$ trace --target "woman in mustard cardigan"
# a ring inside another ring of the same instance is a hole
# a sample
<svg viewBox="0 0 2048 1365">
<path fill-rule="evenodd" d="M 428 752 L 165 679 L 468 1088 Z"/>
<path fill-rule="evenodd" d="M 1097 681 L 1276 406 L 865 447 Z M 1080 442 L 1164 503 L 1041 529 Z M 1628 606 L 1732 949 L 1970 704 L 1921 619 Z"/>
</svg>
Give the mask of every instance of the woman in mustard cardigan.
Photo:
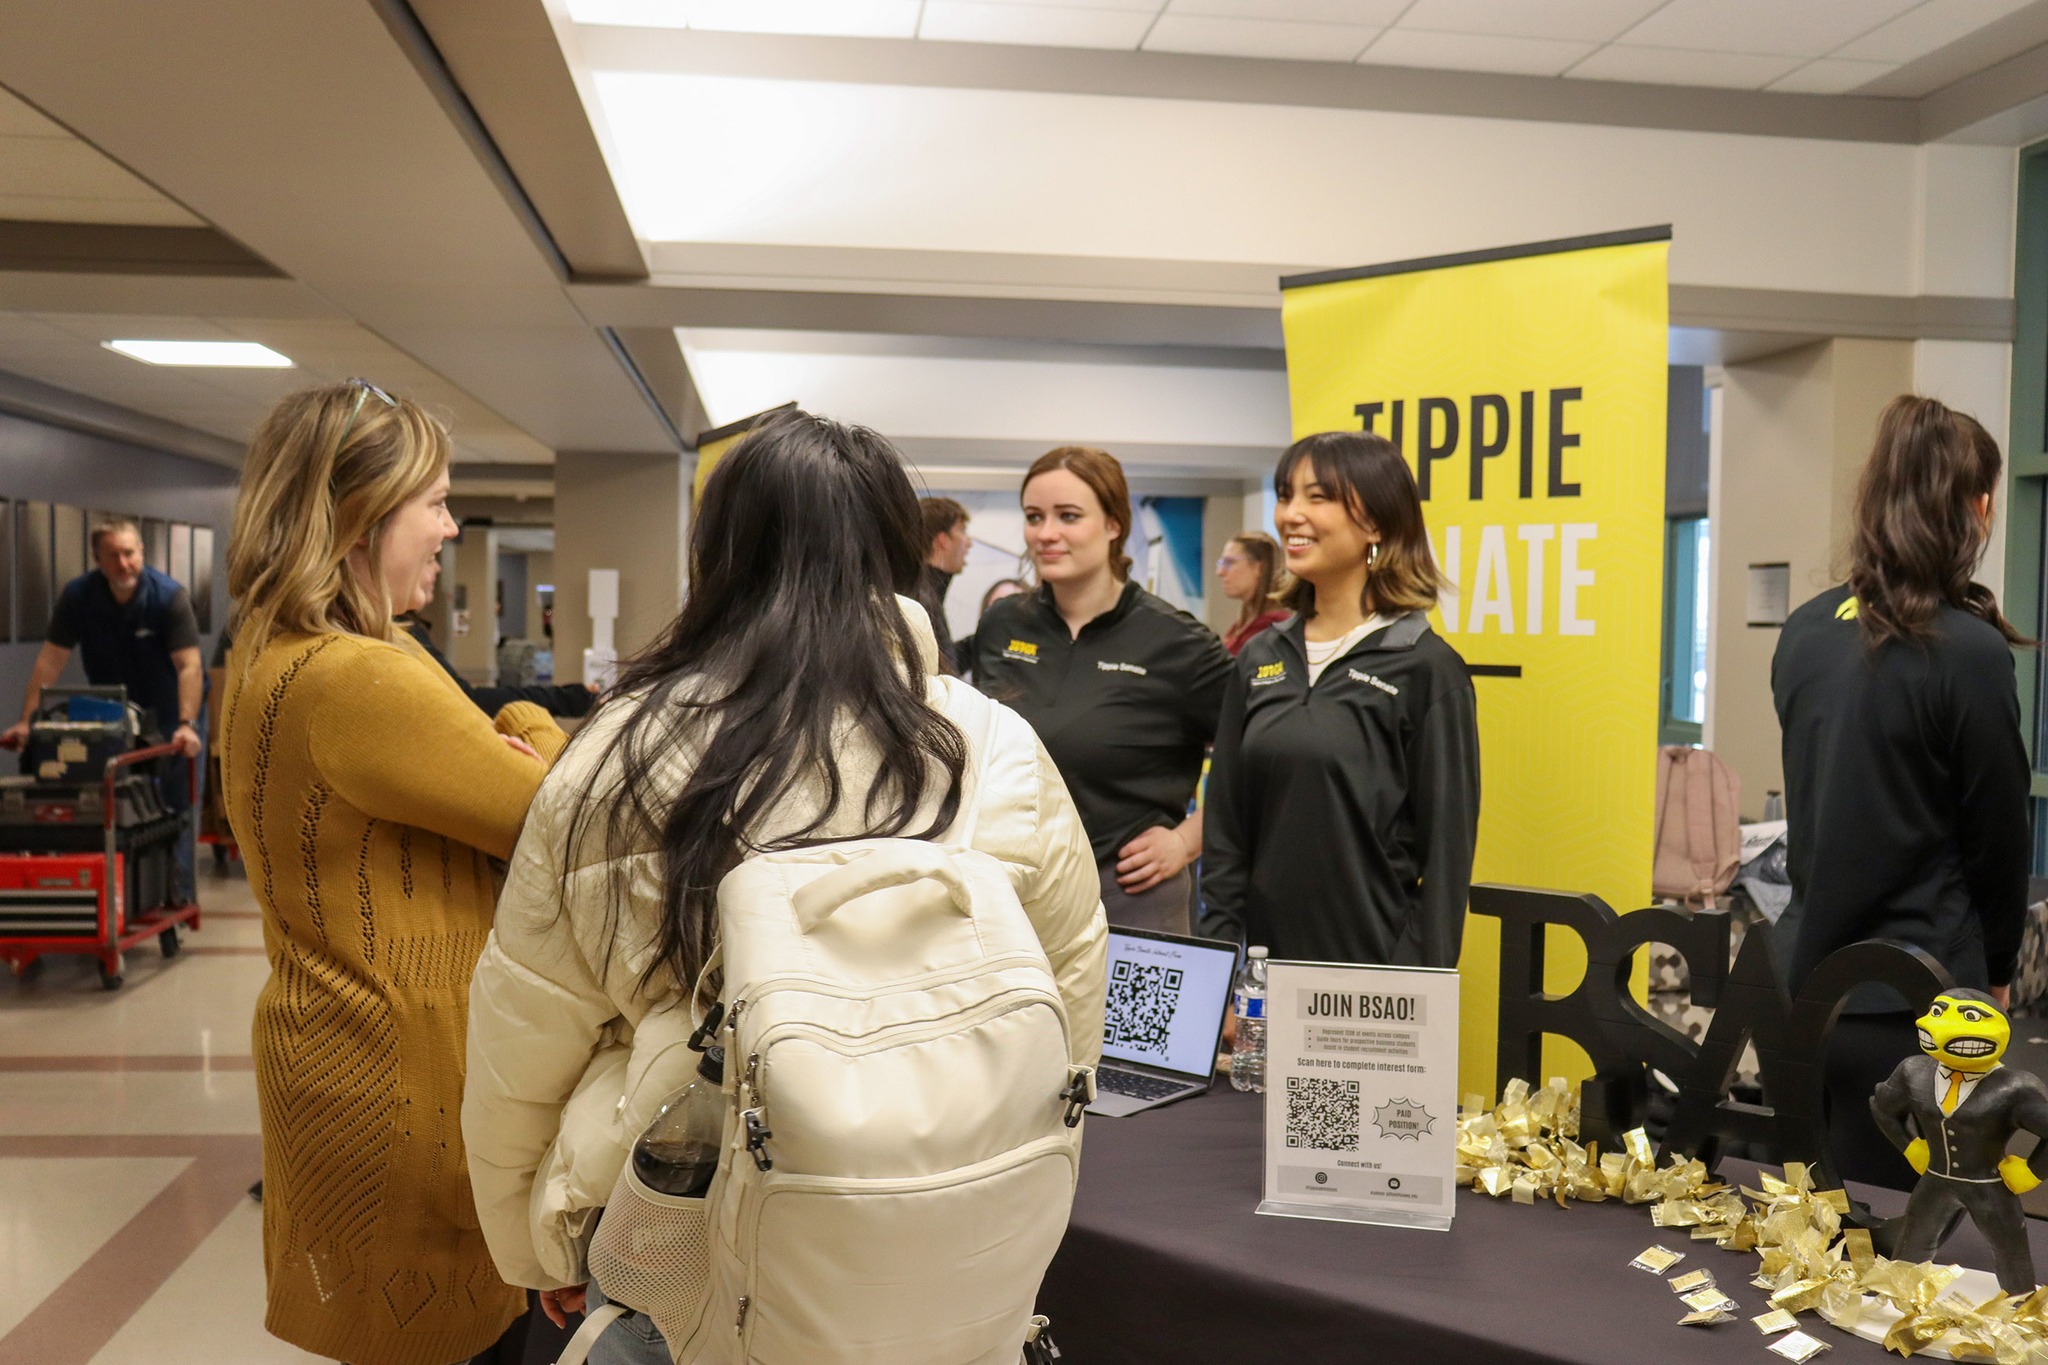
<svg viewBox="0 0 2048 1365">
<path fill-rule="evenodd" d="M 489 1349 L 524 1311 L 524 1297 L 499 1279 L 477 1226 L 460 1130 L 468 985 L 492 921 L 500 861 L 511 853 L 529 803 L 565 737 L 538 706 L 515 702 L 489 721 L 392 621 L 429 599 L 443 542 L 458 532 L 447 511 L 449 441 L 441 426 L 416 405 L 354 381 L 287 397 L 259 429 L 246 460 L 228 553 L 228 589 L 238 604 L 222 709 L 222 764 L 227 810 L 262 911 L 271 975 L 257 1002 L 254 1036 L 263 1141 L 267 1330 L 304 1349 L 354 1365 L 452 1365 Z"/>
</svg>

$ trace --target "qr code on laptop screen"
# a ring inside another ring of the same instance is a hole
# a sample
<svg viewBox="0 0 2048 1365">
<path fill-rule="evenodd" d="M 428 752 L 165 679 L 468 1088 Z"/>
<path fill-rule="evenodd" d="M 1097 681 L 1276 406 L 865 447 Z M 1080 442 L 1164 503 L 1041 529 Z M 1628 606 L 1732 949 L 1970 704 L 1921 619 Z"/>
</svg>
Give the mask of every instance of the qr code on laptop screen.
<svg viewBox="0 0 2048 1365">
<path fill-rule="evenodd" d="M 1324 1077 L 1292 1076 L 1287 1079 L 1285 1137 L 1286 1147 L 1338 1152 L 1359 1150 L 1361 1121 L 1359 1082 Z"/>
<path fill-rule="evenodd" d="M 1157 964 L 1142 964 L 1124 958 L 1112 964 L 1105 1010 L 1104 1044 L 1110 1046 L 1166 1058 L 1171 1024 L 1184 976 L 1181 969 Z"/>
</svg>

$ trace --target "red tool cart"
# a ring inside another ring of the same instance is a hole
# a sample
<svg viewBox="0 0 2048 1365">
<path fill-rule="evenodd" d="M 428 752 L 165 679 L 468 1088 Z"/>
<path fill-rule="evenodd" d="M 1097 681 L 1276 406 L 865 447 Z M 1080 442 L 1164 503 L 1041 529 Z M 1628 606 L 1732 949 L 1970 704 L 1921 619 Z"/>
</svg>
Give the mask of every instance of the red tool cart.
<svg viewBox="0 0 2048 1365">
<path fill-rule="evenodd" d="M 180 925 L 200 928 L 200 905 L 178 902 L 175 842 L 184 835 L 180 816 L 152 807 L 153 785 L 132 781 L 145 764 L 175 755 L 176 747 L 165 744 L 120 753 L 106 760 L 100 784 L 81 787 L 74 797 L 49 799 L 49 793 L 0 782 L 0 958 L 22 979 L 34 977 L 45 954 L 68 953 L 96 956 L 102 987 L 112 991 L 122 984 L 122 952 L 155 937 L 165 958 L 178 954 Z M 187 764 L 196 799 L 197 764 Z"/>
</svg>

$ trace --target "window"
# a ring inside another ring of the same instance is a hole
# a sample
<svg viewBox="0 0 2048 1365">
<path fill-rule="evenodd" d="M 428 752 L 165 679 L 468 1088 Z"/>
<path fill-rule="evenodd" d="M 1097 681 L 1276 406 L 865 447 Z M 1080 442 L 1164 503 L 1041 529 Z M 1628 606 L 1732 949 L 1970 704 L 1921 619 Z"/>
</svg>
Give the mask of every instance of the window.
<svg viewBox="0 0 2048 1365">
<path fill-rule="evenodd" d="M 1673 365 L 1669 370 L 1663 630 L 1660 665 L 1659 744 L 1701 744 L 1705 724 L 1710 610 L 1710 534 L 1707 514 L 1710 468 L 1711 411 L 1703 368 Z"/>
<path fill-rule="evenodd" d="M 1660 744 L 1699 744 L 1706 715 L 1707 649 L 1709 611 L 1710 535 L 1706 516 L 1668 519 L 1666 532 L 1664 634 L 1660 684 Z"/>
</svg>

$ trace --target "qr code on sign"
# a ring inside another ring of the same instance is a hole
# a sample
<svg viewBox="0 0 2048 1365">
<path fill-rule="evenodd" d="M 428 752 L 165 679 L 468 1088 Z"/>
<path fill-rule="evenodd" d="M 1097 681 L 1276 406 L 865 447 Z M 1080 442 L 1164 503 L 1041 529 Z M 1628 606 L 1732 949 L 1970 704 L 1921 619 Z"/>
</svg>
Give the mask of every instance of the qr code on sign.
<svg viewBox="0 0 2048 1365">
<path fill-rule="evenodd" d="M 1358 1082 L 1321 1077 L 1289 1076 L 1287 1083 L 1285 1146 L 1326 1151 L 1359 1151 L 1361 1107 Z"/>
<path fill-rule="evenodd" d="M 1138 963 L 1125 959 L 1112 964 L 1105 1011 L 1104 1044 L 1166 1058 L 1171 1026 L 1184 973 L 1178 968 Z"/>
</svg>

